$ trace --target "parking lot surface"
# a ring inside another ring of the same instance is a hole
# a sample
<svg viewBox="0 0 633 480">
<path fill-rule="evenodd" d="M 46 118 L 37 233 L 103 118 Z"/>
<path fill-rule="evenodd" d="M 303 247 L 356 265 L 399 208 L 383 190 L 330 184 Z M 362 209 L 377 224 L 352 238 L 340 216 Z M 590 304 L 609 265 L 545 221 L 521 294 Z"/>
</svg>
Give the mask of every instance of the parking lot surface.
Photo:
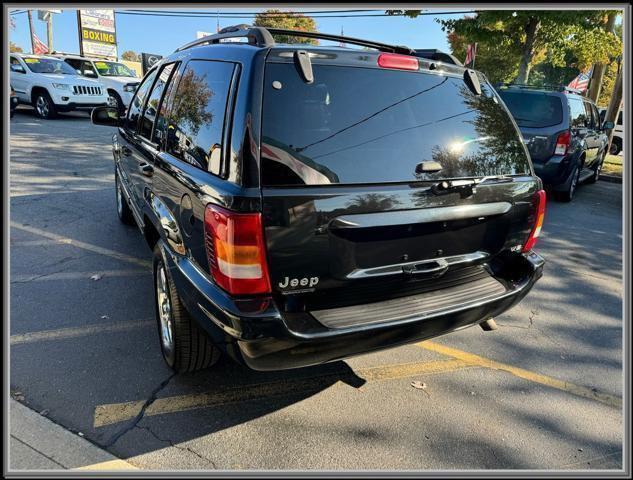
<svg viewBox="0 0 633 480">
<path fill-rule="evenodd" d="M 110 128 L 92 126 L 86 113 L 70 113 L 50 122 L 37 119 L 29 108 L 20 107 L 10 125 L 11 391 L 28 406 L 142 469 L 325 469 L 622 469 L 622 186 L 604 182 L 582 186 L 571 204 L 549 202 L 538 251 L 547 261 L 544 277 L 518 306 L 496 319 L 500 329 L 488 333 L 475 326 L 440 338 L 320 366 L 284 372 L 254 372 L 224 359 L 211 370 L 176 376 L 162 362 L 154 316 L 151 253 L 137 229 L 120 224 L 116 214 Z M 424 382 L 425 388 L 412 388 L 412 381 Z"/>
</svg>

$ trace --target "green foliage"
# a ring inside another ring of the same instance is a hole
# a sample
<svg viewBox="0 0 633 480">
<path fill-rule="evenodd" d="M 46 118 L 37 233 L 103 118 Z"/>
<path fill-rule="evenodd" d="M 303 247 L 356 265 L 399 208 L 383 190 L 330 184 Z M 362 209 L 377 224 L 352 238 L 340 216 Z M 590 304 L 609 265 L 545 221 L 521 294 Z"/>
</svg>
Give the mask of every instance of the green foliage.
<svg viewBox="0 0 633 480">
<path fill-rule="evenodd" d="M 23 49 L 18 45 L 13 42 L 10 41 L 9 44 L 9 48 L 11 53 L 19 53 L 23 52 Z"/>
<path fill-rule="evenodd" d="M 316 21 L 312 18 L 296 12 L 285 12 L 275 9 L 269 9 L 255 16 L 254 25 L 264 27 L 296 30 L 312 32 L 317 32 Z M 318 40 L 302 37 L 297 37 L 281 35 L 272 35 L 277 43 L 289 43 L 318 44 Z"/>
</svg>

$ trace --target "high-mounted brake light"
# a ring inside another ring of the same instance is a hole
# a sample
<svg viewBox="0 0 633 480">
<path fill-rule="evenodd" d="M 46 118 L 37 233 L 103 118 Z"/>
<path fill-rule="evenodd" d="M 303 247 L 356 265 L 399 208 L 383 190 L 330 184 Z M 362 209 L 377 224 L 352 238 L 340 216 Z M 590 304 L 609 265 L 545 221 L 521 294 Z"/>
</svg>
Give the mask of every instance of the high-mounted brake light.
<svg viewBox="0 0 633 480">
<path fill-rule="evenodd" d="M 570 142 L 571 136 L 569 130 L 568 130 L 558 135 L 556 143 L 555 152 L 556 155 L 566 155 Z"/>
<path fill-rule="evenodd" d="M 210 204 L 205 211 L 205 245 L 211 273 L 214 279 L 219 286 L 231 294 L 242 295 L 270 293 L 270 284 L 265 252 L 262 223 L 260 213 L 238 213 Z"/>
<path fill-rule="evenodd" d="M 381 53 L 378 57 L 377 63 L 379 67 L 386 68 L 396 69 L 413 70 L 419 70 L 419 62 L 417 57 L 391 53 Z"/>
<path fill-rule="evenodd" d="M 533 249 L 541 232 L 544 218 L 546 203 L 546 193 L 544 190 L 540 190 L 535 193 L 534 199 L 536 206 L 536 220 L 528 238 L 523 247 L 522 252 L 526 253 Z"/>
</svg>

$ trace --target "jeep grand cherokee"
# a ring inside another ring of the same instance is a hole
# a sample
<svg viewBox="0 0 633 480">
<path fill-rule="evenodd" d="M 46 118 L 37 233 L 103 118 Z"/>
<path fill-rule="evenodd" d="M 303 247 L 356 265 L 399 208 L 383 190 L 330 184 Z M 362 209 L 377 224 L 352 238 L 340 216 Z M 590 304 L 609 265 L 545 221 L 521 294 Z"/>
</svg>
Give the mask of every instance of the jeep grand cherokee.
<svg viewBox="0 0 633 480">
<path fill-rule="evenodd" d="M 157 321 L 164 360 L 177 371 L 191 371 L 214 364 L 221 350 L 254 369 L 267 370 L 301 367 L 429 338 L 486 321 L 510 308 L 525 296 L 542 273 L 543 259 L 532 251 L 544 220 L 545 196 L 513 119 L 482 73 L 416 56 L 411 49 L 344 37 L 345 43 L 366 46 L 374 50 L 275 44 L 272 34 L 289 34 L 283 30 L 238 26 L 188 44 L 154 66 L 141 82 L 125 118 L 106 106 L 93 111 L 93 123 L 117 127 L 113 140 L 118 217 L 125 223 L 137 225 L 152 249 Z M 289 32 L 339 40 L 333 35 Z M 224 42 L 228 39 L 246 39 L 246 43 Z"/>
</svg>

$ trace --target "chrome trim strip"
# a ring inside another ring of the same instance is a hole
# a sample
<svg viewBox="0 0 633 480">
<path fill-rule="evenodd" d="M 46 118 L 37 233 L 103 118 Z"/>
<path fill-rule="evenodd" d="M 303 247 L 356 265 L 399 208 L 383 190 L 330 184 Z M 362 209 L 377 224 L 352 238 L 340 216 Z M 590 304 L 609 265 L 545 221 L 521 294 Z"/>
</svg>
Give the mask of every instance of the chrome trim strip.
<svg viewBox="0 0 633 480">
<path fill-rule="evenodd" d="M 444 221 L 448 221 L 505 214 L 511 209 L 512 205 L 508 202 L 493 202 L 491 203 L 420 209 L 380 212 L 376 213 L 345 215 L 330 220 L 329 228 L 334 229 L 341 228 L 364 228 L 379 227 Z"/>
<path fill-rule="evenodd" d="M 488 252 L 478 251 L 472 253 L 460 255 L 410 262 L 403 263 L 365 269 L 356 269 L 347 275 L 346 278 L 351 279 L 367 278 L 379 276 L 399 274 L 403 274 L 403 268 L 421 266 L 425 264 L 436 264 L 448 266 L 465 263 L 470 263 L 488 258 Z"/>
</svg>

